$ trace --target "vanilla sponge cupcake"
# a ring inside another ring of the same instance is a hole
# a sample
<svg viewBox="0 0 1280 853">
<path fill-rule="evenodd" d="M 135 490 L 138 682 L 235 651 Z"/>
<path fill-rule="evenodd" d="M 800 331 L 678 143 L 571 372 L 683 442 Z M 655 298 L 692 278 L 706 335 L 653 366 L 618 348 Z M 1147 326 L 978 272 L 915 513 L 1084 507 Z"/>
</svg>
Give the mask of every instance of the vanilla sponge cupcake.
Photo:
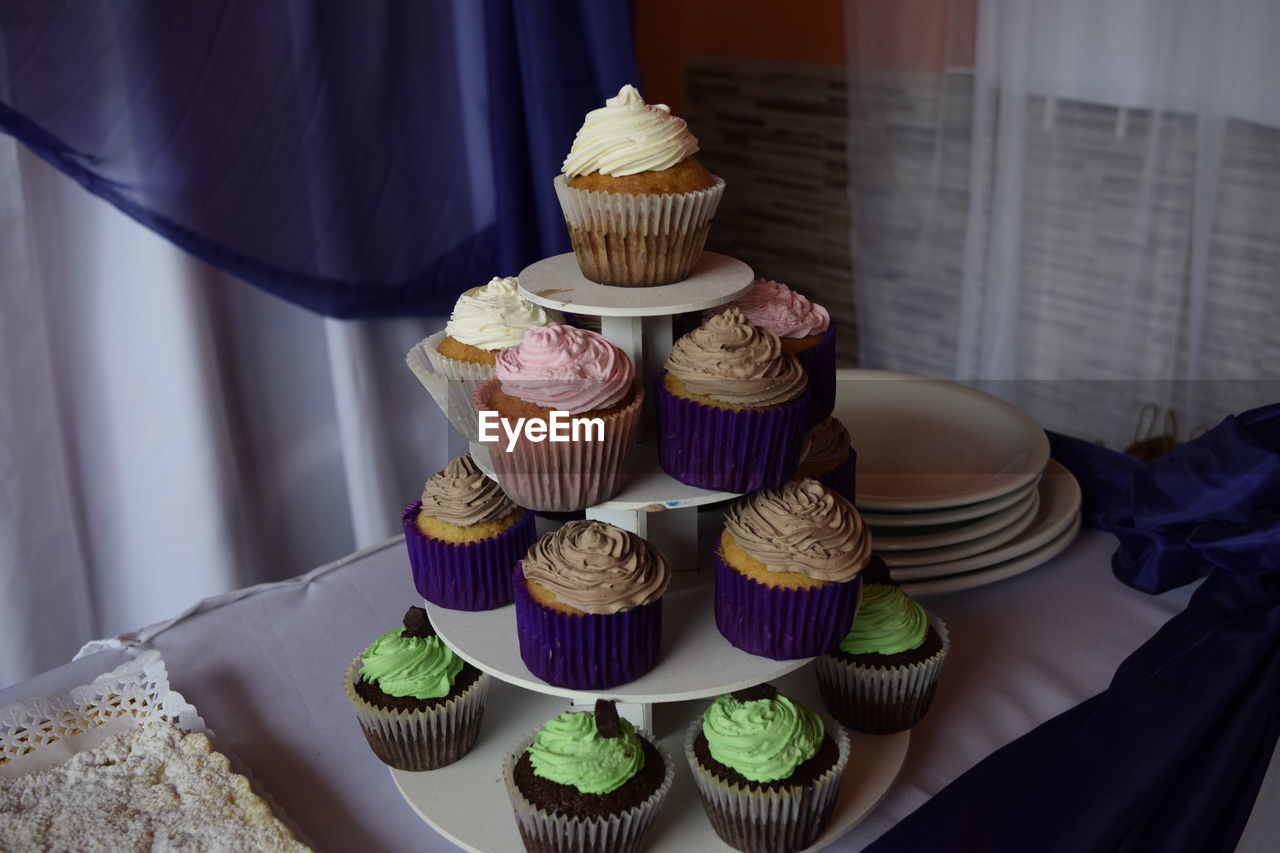
<svg viewBox="0 0 1280 853">
<path fill-rule="evenodd" d="M 415 586 L 424 599 L 446 608 L 475 611 L 492 609 L 512 603 L 511 573 L 515 564 L 536 538 L 534 515 L 512 502 L 495 482 L 482 473 L 469 454 L 464 454 L 427 480 L 420 499 L 409 505 L 401 518 Z"/>
<path fill-rule="evenodd" d="M 835 327 L 827 310 L 784 284 L 761 278 L 755 280 L 750 289 L 727 306 L 709 310 L 708 316 L 723 312 L 728 307 L 736 307 L 755 325 L 770 329 L 778 334 L 784 351 L 796 356 L 809 379 L 810 399 L 810 424 L 816 423 L 833 413 L 835 397 Z"/>
<path fill-rule="evenodd" d="M 827 417 L 814 426 L 807 435 L 796 473 L 797 478 L 812 478 L 842 495 L 852 503 L 856 501 L 856 451 L 853 447 L 848 429 L 836 417 Z"/>
<path fill-rule="evenodd" d="M 481 429 L 480 440 L 487 443 L 494 472 L 504 491 L 519 505 L 538 511 L 569 512 L 607 501 L 625 486 L 644 396 L 627 355 L 600 334 L 559 324 L 529 328 L 519 344 L 500 353 L 495 364 L 495 377 L 479 387 L 472 398 Z"/>
<path fill-rule="evenodd" d="M 871 538 L 859 514 L 846 499 L 811 479 L 793 480 L 776 489 L 761 490 L 739 499 L 725 511 L 725 526 L 716 555 L 716 590 L 715 613 L 718 630 L 735 646 L 750 653 L 779 660 L 818 656 L 834 649 L 848 631 L 857 606 L 862 571 L 870 558 Z"/>
<path fill-rule="evenodd" d="M 515 569 L 515 615 L 521 657 L 532 673 L 552 685 L 578 689 L 604 689 L 634 680 L 655 666 L 661 650 L 661 599 L 670 584 L 670 570 L 666 558 L 637 535 L 602 521 L 572 521 L 538 539 Z"/>
<path fill-rule="evenodd" d="M 660 464 L 668 474 L 686 484 L 741 493 L 782 484 L 794 474 L 807 425 L 808 399 L 806 376 L 794 357 L 782 351 L 778 336 L 770 330 L 752 325 L 738 309 L 730 309 L 710 319 L 675 343 L 656 387 Z"/>
<path fill-rule="evenodd" d="M 646 104 L 634 86 L 626 85 L 602 108 L 589 112 L 554 183 L 582 275 L 598 283 L 621 286 L 647 286 L 671 283 L 687 278 L 702 251 L 710 225 L 724 188 L 724 181 L 710 174 L 693 156 L 699 145 L 682 119 L 672 116 L 666 104 Z"/>
</svg>

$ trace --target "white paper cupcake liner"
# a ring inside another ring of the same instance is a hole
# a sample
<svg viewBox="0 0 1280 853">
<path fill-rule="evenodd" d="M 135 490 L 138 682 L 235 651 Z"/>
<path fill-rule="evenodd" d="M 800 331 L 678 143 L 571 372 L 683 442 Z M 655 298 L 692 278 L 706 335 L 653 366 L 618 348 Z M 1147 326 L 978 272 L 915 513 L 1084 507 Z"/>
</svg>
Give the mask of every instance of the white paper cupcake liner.
<svg viewBox="0 0 1280 853">
<path fill-rule="evenodd" d="M 359 653 L 347 667 L 344 677 L 344 689 L 355 711 L 357 720 L 372 750 L 384 763 L 401 770 L 418 771 L 431 770 L 451 764 L 470 751 L 477 739 L 491 677 L 483 671 L 474 683 L 460 694 L 442 705 L 423 711 L 385 709 L 369 703 L 355 692 L 362 657 Z"/>
<path fill-rule="evenodd" d="M 665 765 L 663 782 L 648 798 L 630 809 L 607 817 L 581 817 L 558 815 L 539 809 L 522 794 L 514 782 L 514 768 L 521 755 L 533 742 L 541 728 L 526 733 L 503 759 L 503 778 L 522 839 L 527 851 L 555 851 L 561 853 L 629 853 L 643 848 L 645 835 L 654 823 L 673 782 L 675 769 L 672 758 L 658 742 L 642 730 L 637 732 L 657 749 Z"/>
<path fill-rule="evenodd" d="M 944 622 L 934 614 L 929 614 L 929 622 L 942 640 L 942 648 L 927 659 L 913 665 L 884 668 L 861 666 L 830 654 L 817 657 L 815 671 L 827 710 L 843 724 L 854 730 L 874 734 L 888 734 L 908 729 L 923 719 L 932 701 L 949 647 L 949 634 Z"/>
<path fill-rule="evenodd" d="M 459 361 L 440 354 L 437 347 L 447 334 L 441 330 L 420 342 L 406 355 L 406 363 L 431 395 L 457 432 L 472 442 L 478 441 L 478 422 L 472 399 L 476 389 L 486 380 L 494 375 L 494 366 Z"/>
<path fill-rule="evenodd" d="M 553 181 L 583 276 L 598 283 L 621 286 L 646 286 L 672 283 L 687 278 L 703 248 L 709 228 L 724 190 L 725 182 L 718 177 L 709 189 L 688 193 L 632 194 L 579 190 L 569 186 L 563 174 Z"/>
<path fill-rule="evenodd" d="M 749 788 L 721 780 L 701 765 L 694 752 L 694 742 L 702 730 L 703 719 L 700 714 L 685 733 L 684 750 L 705 811 L 717 835 L 730 846 L 747 853 L 770 853 L 801 850 L 812 845 L 829 823 L 839 792 L 841 781 L 850 756 L 850 743 L 847 733 L 839 726 L 824 721 L 828 735 L 836 742 L 839 757 L 832 767 L 811 784 L 776 790 Z"/>
</svg>

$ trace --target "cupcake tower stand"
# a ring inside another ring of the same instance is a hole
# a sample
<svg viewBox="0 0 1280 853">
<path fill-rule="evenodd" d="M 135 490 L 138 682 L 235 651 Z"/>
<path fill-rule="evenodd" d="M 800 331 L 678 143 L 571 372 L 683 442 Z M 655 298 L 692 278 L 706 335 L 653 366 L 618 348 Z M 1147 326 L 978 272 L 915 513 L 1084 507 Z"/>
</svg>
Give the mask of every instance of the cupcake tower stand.
<svg viewBox="0 0 1280 853">
<path fill-rule="evenodd" d="M 697 507 L 737 497 L 735 493 L 707 490 L 682 484 L 661 471 L 653 441 L 644 441 L 643 429 L 628 486 L 611 500 L 586 510 L 587 516 L 636 532 L 668 556 L 674 570 L 671 588 L 663 599 L 663 650 L 659 665 L 637 680 L 604 691 L 586 692 L 551 686 L 531 673 L 520 658 L 513 606 L 482 612 L 454 611 L 426 603 L 433 626 L 459 655 L 494 678 L 480 738 L 474 750 L 454 765 L 428 772 L 391 771 L 401 794 L 428 824 L 465 849 L 494 853 L 523 850 L 500 776 L 502 757 L 520 737 L 571 706 L 591 707 L 598 698 L 616 699 L 620 712 L 657 737 L 677 766 L 676 781 L 647 845 L 654 850 L 725 850 L 702 810 L 683 755 L 682 736 L 690 721 L 717 695 L 768 681 L 812 707 L 823 707 L 806 659 L 779 662 L 745 653 L 729 644 L 717 630 L 712 609 L 713 574 L 696 566 L 719 530 L 718 516 L 704 520 L 701 549 Z M 583 278 L 572 253 L 545 259 L 520 272 L 522 295 L 541 306 L 600 318 L 602 333 L 626 352 L 646 384 L 658 376 L 673 342 L 671 315 L 699 311 L 726 303 L 747 290 L 754 276 L 749 266 L 726 256 L 705 251 L 690 278 L 674 284 L 643 289 L 602 286 Z M 902 768 L 910 733 L 874 737 L 851 732 L 852 754 L 831 824 L 814 849 L 827 845 L 856 825 L 882 799 Z M 486 446 L 472 442 L 472 458 L 491 475 Z"/>
</svg>

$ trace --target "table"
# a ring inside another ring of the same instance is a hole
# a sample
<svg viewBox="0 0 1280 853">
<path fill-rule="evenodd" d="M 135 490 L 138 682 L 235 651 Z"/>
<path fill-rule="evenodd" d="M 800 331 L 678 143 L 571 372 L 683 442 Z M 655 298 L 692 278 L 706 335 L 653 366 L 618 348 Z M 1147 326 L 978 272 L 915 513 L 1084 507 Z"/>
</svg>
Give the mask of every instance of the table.
<svg viewBox="0 0 1280 853">
<path fill-rule="evenodd" d="M 106 644 L 101 650 L 1 691 L 0 704 L 72 688 L 148 649 L 159 649 L 167 664 L 172 685 L 200 710 L 220 748 L 236 754 L 320 849 L 386 851 L 455 849 L 419 820 L 396 791 L 389 773 L 368 750 L 341 689 L 342 672 L 349 659 L 381 632 L 397 624 L 406 607 L 417 602 L 402 541 L 394 538 L 288 582 L 258 587 L 203 602 L 189 615 Z M 1118 663 L 1187 603 L 1189 587 L 1150 597 L 1114 580 L 1108 562 L 1116 541 L 1108 534 L 1086 530 L 1062 555 L 1027 574 L 986 587 L 924 601 L 950 625 L 954 643 L 931 715 L 913 731 L 910 752 L 899 780 L 878 810 L 833 849 L 859 850 L 981 758 L 1046 719 L 1104 688 Z M 489 703 L 519 702 L 524 692 L 495 682 Z M 1252 824 L 1241 850 L 1266 849 Z M 1275 767 L 1259 799 L 1276 803 Z M 1260 839 L 1247 847 L 1251 833 Z"/>
</svg>

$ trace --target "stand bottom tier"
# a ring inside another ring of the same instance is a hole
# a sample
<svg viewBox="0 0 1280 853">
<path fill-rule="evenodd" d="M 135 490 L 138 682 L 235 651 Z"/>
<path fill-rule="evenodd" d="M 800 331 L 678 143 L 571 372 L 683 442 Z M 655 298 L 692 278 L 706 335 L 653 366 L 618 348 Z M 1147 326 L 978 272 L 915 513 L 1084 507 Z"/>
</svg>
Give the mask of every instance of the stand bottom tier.
<svg viewBox="0 0 1280 853">
<path fill-rule="evenodd" d="M 496 680 L 491 687 L 479 743 L 462 761 L 438 770 L 419 773 L 389 770 L 402 796 L 427 824 L 463 849 L 483 853 L 522 853 L 523 849 L 501 778 L 502 758 L 523 734 L 536 728 L 567 708 L 566 699 L 530 692 Z M 702 808 L 681 746 L 687 724 L 710 703 L 707 699 L 658 705 L 654 709 L 655 733 L 677 765 L 674 784 L 646 847 L 651 851 L 731 850 L 716 836 Z M 875 808 L 896 780 L 907 755 L 910 732 L 878 736 L 850 732 L 851 756 L 831 823 L 812 851 L 830 845 L 858 824 Z M 823 708 L 810 666 L 775 681 L 781 691 L 817 709 Z"/>
</svg>

